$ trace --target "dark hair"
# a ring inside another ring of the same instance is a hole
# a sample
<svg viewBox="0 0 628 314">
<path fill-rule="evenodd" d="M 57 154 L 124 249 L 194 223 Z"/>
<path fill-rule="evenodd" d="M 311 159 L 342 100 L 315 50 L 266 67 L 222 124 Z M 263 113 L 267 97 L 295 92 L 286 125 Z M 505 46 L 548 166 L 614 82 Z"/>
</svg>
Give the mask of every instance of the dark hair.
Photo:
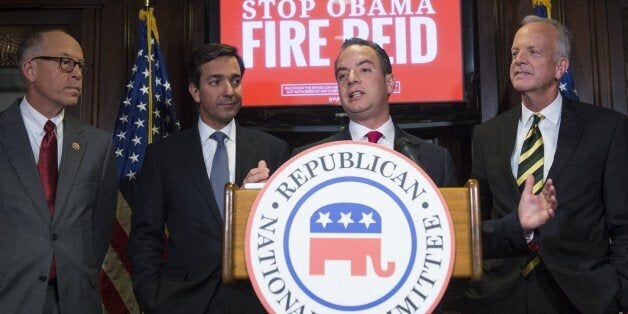
<svg viewBox="0 0 628 314">
<path fill-rule="evenodd" d="M 202 65 L 215 59 L 224 56 L 231 56 L 236 58 L 240 68 L 241 76 L 244 76 L 245 69 L 243 60 L 238 53 L 237 48 L 229 45 L 217 43 L 211 43 L 202 45 L 193 51 L 190 56 L 190 60 L 188 66 L 188 77 L 189 83 L 199 86 L 199 82 L 200 78 Z"/>
<path fill-rule="evenodd" d="M 389 55 L 388 56 L 387 52 L 376 43 L 368 40 L 360 39 L 362 38 L 353 37 L 344 41 L 341 47 L 341 53 L 350 46 L 355 45 L 359 45 L 366 46 L 370 47 L 375 50 L 381 65 L 381 69 L 384 74 L 392 74 L 392 68 Z M 337 68 L 338 58 L 337 56 L 335 63 L 335 71 Z"/>
</svg>

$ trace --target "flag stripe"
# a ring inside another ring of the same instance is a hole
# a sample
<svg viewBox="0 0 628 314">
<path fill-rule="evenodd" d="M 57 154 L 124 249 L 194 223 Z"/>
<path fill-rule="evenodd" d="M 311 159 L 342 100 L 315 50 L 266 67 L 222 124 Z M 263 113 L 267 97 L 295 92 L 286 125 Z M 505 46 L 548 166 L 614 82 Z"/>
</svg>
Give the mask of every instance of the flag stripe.
<svg viewBox="0 0 628 314">
<path fill-rule="evenodd" d="M 117 221 L 120 225 L 127 237 L 130 233 L 131 229 L 131 210 L 126 200 L 120 192 L 118 198 L 118 202 L 116 216 Z"/>
<path fill-rule="evenodd" d="M 106 291 L 106 294 L 102 294 L 102 298 L 108 301 L 103 303 L 104 312 L 117 314 L 130 313 L 126 305 L 119 295 L 113 284 L 104 270 L 102 270 L 99 275 L 99 279 L 101 291 Z"/>
<path fill-rule="evenodd" d="M 110 250 L 107 255 L 106 259 L 109 263 L 104 263 L 112 267 L 105 268 L 105 271 L 119 297 L 123 302 L 130 313 L 139 313 L 139 309 L 132 290 L 131 277 L 120 262 L 120 260 L 116 258 L 117 255 Z"/>
<path fill-rule="evenodd" d="M 110 248 L 116 253 L 119 263 L 123 265 L 127 272 L 131 273 L 132 269 L 130 260 L 127 255 L 128 237 L 117 222 L 114 227 L 114 234 L 112 242 Z"/>
</svg>

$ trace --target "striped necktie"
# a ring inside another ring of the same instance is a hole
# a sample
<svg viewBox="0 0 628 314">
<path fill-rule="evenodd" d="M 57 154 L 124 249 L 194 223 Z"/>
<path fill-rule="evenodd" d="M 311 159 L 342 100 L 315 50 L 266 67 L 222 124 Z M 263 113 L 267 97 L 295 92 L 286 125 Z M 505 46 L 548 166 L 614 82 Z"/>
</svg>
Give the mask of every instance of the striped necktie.
<svg viewBox="0 0 628 314">
<path fill-rule="evenodd" d="M 544 184 L 543 176 L 544 168 L 544 148 L 542 135 L 539 129 L 538 123 L 545 117 L 542 114 L 538 113 L 533 116 L 533 123 L 526 135 L 522 148 L 519 161 L 517 183 L 522 190 L 526 179 L 529 175 L 533 175 L 535 184 L 532 189 L 533 194 L 538 194 L 541 190 Z M 534 255 L 526 264 L 520 274 L 526 279 L 536 267 L 541 263 L 541 259 L 539 255 Z M 527 243 L 530 248 L 535 245 L 538 249 L 538 242 L 531 243 Z"/>
<path fill-rule="evenodd" d="M 533 175 L 535 182 L 532 190 L 535 195 L 542 189 L 544 183 L 543 179 L 544 163 L 544 148 L 542 135 L 537 124 L 545 117 L 542 114 L 538 113 L 533 115 L 533 121 L 523 143 L 519 160 L 517 176 L 517 183 L 522 189 L 526 179 L 529 175 Z"/>
</svg>

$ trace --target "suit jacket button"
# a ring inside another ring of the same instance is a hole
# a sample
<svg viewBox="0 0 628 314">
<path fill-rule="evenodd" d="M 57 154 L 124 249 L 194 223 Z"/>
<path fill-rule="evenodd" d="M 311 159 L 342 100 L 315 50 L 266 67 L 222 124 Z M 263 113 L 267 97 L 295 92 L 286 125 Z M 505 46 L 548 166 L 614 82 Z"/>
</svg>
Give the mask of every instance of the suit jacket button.
<svg viewBox="0 0 628 314">
<path fill-rule="evenodd" d="M 55 241 L 57 240 L 59 236 L 57 234 L 53 234 L 52 236 L 52 240 Z"/>
<path fill-rule="evenodd" d="M 38 276 L 40 277 L 38 278 L 40 282 L 47 282 L 47 277 L 43 275 L 40 275 L 42 276 Z"/>
</svg>

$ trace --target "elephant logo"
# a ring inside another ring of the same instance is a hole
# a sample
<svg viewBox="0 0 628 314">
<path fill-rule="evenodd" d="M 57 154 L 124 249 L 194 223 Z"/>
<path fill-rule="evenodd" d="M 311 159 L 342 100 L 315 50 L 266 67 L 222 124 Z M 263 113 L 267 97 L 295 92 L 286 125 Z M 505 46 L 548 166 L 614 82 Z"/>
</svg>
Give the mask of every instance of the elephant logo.
<svg viewBox="0 0 628 314">
<path fill-rule="evenodd" d="M 309 271 L 310 275 L 325 275 L 325 261 L 349 261 L 352 276 L 367 276 L 367 259 L 371 260 L 374 273 L 380 277 L 389 277 L 395 272 L 395 262 L 388 261 L 385 268 L 382 268 L 381 244 L 382 224 L 381 217 L 377 211 L 365 205 L 354 203 L 337 203 L 324 206 L 314 212 L 310 218 L 310 266 Z"/>
</svg>

